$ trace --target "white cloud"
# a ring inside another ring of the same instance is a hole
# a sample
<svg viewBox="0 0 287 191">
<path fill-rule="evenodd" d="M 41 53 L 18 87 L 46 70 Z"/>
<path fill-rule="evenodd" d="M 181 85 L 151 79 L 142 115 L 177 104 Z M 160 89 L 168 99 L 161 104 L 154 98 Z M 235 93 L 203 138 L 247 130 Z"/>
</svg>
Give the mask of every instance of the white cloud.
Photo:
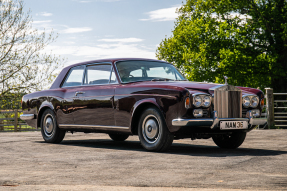
<svg viewBox="0 0 287 191">
<path fill-rule="evenodd" d="M 118 39 L 120 38 L 116 38 L 112 39 L 101 39 L 97 41 L 108 42 L 113 42 L 128 43 L 139 42 L 143 41 L 143 39 L 137 38 L 124 38 Z"/>
<path fill-rule="evenodd" d="M 40 15 L 42 16 L 49 17 L 47 16 L 52 16 L 54 14 L 46 12 L 41 12 Z"/>
<path fill-rule="evenodd" d="M 176 13 L 176 9 L 181 7 L 179 6 L 173 6 L 175 7 L 160 9 L 148 12 L 149 18 L 147 19 L 139 19 L 142 21 L 171 21 L 176 20 L 174 19 L 178 17 L 178 13 Z"/>
<path fill-rule="evenodd" d="M 88 27 L 81 27 L 79 28 L 68 28 L 61 31 L 63 33 L 79 33 L 83 32 L 92 31 L 92 28 Z"/>
<path fill-rule="evenodd" d="M 71 57 L 76 58 L 72 60 L 75 61 L 73 60 L 78 60 L 85 61 L 93 59 L 112 58 L 121 57 L 132 58 L 136 57 L 143 58 L 155 58 L 155 54 L 154 50 L 138 44 L 127 44 L 117 43 L 115 44 L 101 44 L 94 46 L 74 46 L 76 45 L 70 46 L 56 46 L 48 45 L 45 50 L 44 52 L 50 52 L 51 50 L 56 54 L 60 55 L 64 57 Z M 71 60 L 68 61 L 71 62 Z"/>
<path fill-rule="evenodd" d="M 42 21 L 33 21 L 33 24 L 38 24 L 49 23 L 53 21 L 51 20 L 44 20 Z"/>
</svg>

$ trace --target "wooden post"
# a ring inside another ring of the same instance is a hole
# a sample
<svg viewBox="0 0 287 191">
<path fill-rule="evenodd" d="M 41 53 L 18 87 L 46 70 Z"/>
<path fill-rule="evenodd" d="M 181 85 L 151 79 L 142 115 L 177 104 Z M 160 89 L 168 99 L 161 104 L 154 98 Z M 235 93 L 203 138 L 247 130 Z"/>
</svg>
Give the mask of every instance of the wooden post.
<svg viewBox="0 0 287 191">
<path fill-rule="evenodd" d="M 17 132 L 18 120 L 18 109 L 15 109 L 14 112 L 15 116 L 14 117 L 14 131 Z"/>
<path fill-rule="evenodd" d="M 0 126 L 0 131 L 3 131 L 4 130 L 4 126 Z M 0 119 L 0 125 L 4 124 L 2 119 L 1 121 Z M 0 113 L 1 115 L 1 111 Z"/>
<path fill-rule="evenodd" d="M 266 92 L 266 103 L 267 109 L 266 107 L 267 113 L 267 120 L 268 128 L 272 128 L 270 127 L 274 126 L 274 104 L 273 89 L 271 88 L 265 88 Z"/>
</svg>

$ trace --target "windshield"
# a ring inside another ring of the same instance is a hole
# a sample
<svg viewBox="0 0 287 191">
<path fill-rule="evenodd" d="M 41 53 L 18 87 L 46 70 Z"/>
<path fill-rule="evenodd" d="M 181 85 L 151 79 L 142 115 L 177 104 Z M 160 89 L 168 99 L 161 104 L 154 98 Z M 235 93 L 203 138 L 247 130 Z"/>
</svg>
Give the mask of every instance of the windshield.
<svg viewBox="0 0 287 191">
<path fill-rule="evenodd" d="M 174 80 L 181 81 L 186 79 L 175 69 L 175 68 L 172 64 L 164 63 L 165 62 L 147 61 L 121 61 L 116 64 L 121 80 L 124 83 L 128 82 L 141 81 L 163 81 Z"/>
</svg>

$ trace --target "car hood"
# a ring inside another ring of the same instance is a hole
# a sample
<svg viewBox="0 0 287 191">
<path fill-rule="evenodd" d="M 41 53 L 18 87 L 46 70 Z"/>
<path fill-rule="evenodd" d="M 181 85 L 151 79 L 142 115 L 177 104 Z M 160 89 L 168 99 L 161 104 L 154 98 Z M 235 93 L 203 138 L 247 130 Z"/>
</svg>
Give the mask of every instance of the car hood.
<svg viewBox="0 0 287 191">
<path fill-rule="evenodd" d="M 188 89 L 191 94 L 196 93 L 206 93 L 213 94 L 215 88 L 226 85 L 225 84 L 209 83 L 201 82 L 185 81 L 146 81 L 142 82 L 139 82 L 133 83 L 133 85 L 148 86 L 166 88 L 174 88 L 178 87 Z M 262 91 L 254 88 L 235 86 L 243 91 L 242 92 L 243 95 L 248 94 L 255 94 L 257 95 L 262 94 Z"/>
</svg>

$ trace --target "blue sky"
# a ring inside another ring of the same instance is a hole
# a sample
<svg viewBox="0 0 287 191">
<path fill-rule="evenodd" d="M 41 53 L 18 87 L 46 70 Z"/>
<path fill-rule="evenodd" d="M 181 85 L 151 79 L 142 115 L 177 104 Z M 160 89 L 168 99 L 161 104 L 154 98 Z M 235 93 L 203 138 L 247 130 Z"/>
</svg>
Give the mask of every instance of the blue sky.
<svg viewBox="0 0 287 191">
<path fill-rule="evenodd" d="M 50 52 L 52 49 L 53 54 L 68 58 L 64 66 L 79 62 L 104 58 L 127 57 L 154 58 L 157 46 L 165 37 L 171 36 L 174 25 L 175 17 L 177 17 L 175 10 L 182 5 L 183 0 L 24 0 L 26 10 L 30 9 L 33 20 L 33 27 L 41 30 L 45 29 L 48 33 L 52 28 L 59 36 L 55 42 L 46 47 L 45 51 Z"/>
</svg>

